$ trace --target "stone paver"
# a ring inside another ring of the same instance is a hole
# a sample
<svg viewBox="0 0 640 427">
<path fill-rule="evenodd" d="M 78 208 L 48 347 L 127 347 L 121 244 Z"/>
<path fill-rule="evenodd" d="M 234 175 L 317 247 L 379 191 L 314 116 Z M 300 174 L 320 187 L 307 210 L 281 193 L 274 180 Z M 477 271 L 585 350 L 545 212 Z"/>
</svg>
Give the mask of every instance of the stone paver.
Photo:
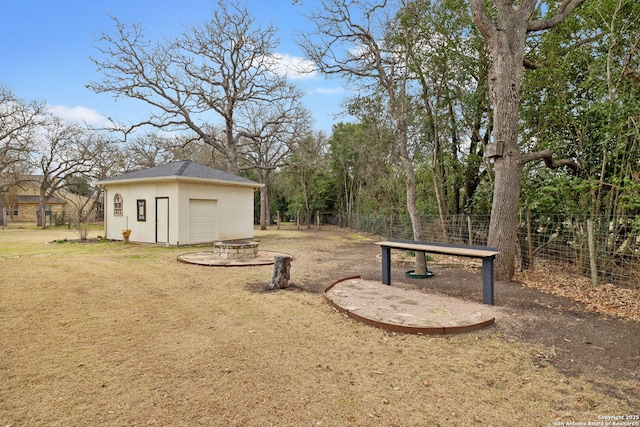
<svg viewBox="0 0 640 427">
<path fill-rule="evenodd" d="M 277 256 L 290 256 L 290 255 L 282 252 L 270 251 L 265 251 L 259 250 L 255 258 L 247 259 L 216 259 L 212 249 L 208 251 L 194 252 L 182 254 L 178 256 L 178 260 L 185 263 L 194 264 L 213 267 L 217 266 L 230 267 L 253 266 L 266 265 L 274 264 L 274 258 Z"/>
<path fill-rule="evenodd" d="M 383 328 L 387 325 L 392 325 L 396 330 L 398 326 L 406 327 L 406 332 L 437 333 L 449 333 L 462 332 L 493 324 L 498 309 L 492 306 L 466 301 L 443 295 L 423 292 L 417 289 L 408 289 L 400 284 L 388 286 L 379 282 L 357 278 L 352 278 L 338 282 L 325 291 L 325 297 L 335 306 L 349 313 L 354 317 L 373 321 Z"/>
</svg>

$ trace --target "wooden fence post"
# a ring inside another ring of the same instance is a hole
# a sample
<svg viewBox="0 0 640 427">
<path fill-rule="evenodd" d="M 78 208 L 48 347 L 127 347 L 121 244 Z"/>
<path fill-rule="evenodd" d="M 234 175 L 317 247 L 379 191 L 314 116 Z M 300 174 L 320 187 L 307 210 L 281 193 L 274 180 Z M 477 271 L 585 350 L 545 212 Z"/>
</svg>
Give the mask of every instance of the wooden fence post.
<svg viewBox="0 0 640 427">
<path fill-rule="evenodd" d="M 587 219 L 587 232 L 589 252 L 590 267 L 590 271 L 592 284 L 595 288 L 598 284 L 598 280 L 597 259 L 595 239 L 593 226 L 593 222 L 591 219 Z"/>
<path fill-rule="evenodd" d="M 531 219 L 530 210 L 530 206 L 527 202 L 526 218 L 527 230 L 527 238 L 528 242 L 527 248 L 529 264 L 529 268 L 533 269 L 534 261 L 533 238 Z"/>
</svg>

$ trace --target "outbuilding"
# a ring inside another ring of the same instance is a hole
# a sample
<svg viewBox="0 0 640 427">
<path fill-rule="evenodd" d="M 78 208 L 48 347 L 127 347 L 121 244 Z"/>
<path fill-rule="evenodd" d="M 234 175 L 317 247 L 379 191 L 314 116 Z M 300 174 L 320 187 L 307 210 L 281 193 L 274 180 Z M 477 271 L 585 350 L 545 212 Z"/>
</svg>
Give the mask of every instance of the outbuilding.
<svg viewBox="0 0 640 427">
<path fill-rule="evenodd" d="M 171 245 L 187 245 L 207 243 L 224 240 L 249 240 L 253 238 L 254 211 L 254 191 L 263 185 L 248 179 L 191 161 L 187 160 L 171 162 L 164 165 L 112 177 L 98 182 L 104 191 L 105 238 L 113 240 L 124 240 L 125 230 L 130 230 L 130 241 L 137 242 L 160 243 Z"/>
</svg>

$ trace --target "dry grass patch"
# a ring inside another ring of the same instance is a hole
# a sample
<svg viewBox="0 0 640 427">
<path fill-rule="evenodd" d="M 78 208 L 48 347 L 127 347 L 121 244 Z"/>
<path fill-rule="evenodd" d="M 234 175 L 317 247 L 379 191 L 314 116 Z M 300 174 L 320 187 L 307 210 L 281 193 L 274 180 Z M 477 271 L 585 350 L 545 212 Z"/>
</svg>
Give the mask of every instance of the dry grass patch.
<svg viewBox="0 0 640 427">
<path fill-rule="evenodd" d="M 566 377 L 551 367 L 537 367 L 531 360 L 545 349 L 503 340 L 490 332 L 450 337 L 396 336 L 352 321 L 332 310 L 320 295 L 297 290 L 256 292 L 259 285 L 268 283 L 273 267 L 231 268 L 207 268 L 176 262 L 180 250 L 109 242 L 96 244 L 82 252 L 45 248 L 22 257 L 0 256 L 3 278 L 0 284 L 0 320 L 4 328 L 0 340 L 0 426 L 46 425 L 273 426 L 550 425 L 557 420 L 596 420 L 599 414 L 632 414 L 628 401 L 604 394 L 582 379 Z M 295 256 L 291 280 L 301 283 L 327 274 L 327 269 L 340 277 L 340 261 L 334 254 L 355 252 L 353 239 L 336 239 L 336 233 L 306 235 L 304 231 L 256 232 L 262 249 L 287 251 Z M 6 244 L 7 230 L 0 230 L 0 244 Z M 376 262 L 366 254 L 361 263 Z"/>
</svg>

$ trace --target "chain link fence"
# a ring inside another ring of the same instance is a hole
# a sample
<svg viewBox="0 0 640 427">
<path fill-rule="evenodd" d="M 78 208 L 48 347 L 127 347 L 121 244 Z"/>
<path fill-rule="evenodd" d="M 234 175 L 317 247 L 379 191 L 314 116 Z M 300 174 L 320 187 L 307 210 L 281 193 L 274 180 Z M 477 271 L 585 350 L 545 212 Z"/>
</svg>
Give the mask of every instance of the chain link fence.
<svg viewBox="0 0 640 427">
<path fill-rule="evenodd" d="M 530 269 L 539 261 L 550 261 L 568 272 L 591 278 L 593 284 L 609 283 L 633 289 L 640 289 L 640 217 L 592 218 L 587 216 L 561 217 L 550 215 L 530 215 L 522 213 L 516 242 L 518 253 L 517 265 L 521 270 Z M 489 216 L 477 216 L 457 215 L 442 220 L 438 217 L 424 217 L 422 223 L 424 234 L 422 240 L 443 243 L 470 245 L 487 245 L 489 225 Z M 412 224 L 407 216 L 363 215 L 348 217 L 338 214 L 322 214 L 322 222 L 388 238 L 413 239 Z"/>
</svg>

